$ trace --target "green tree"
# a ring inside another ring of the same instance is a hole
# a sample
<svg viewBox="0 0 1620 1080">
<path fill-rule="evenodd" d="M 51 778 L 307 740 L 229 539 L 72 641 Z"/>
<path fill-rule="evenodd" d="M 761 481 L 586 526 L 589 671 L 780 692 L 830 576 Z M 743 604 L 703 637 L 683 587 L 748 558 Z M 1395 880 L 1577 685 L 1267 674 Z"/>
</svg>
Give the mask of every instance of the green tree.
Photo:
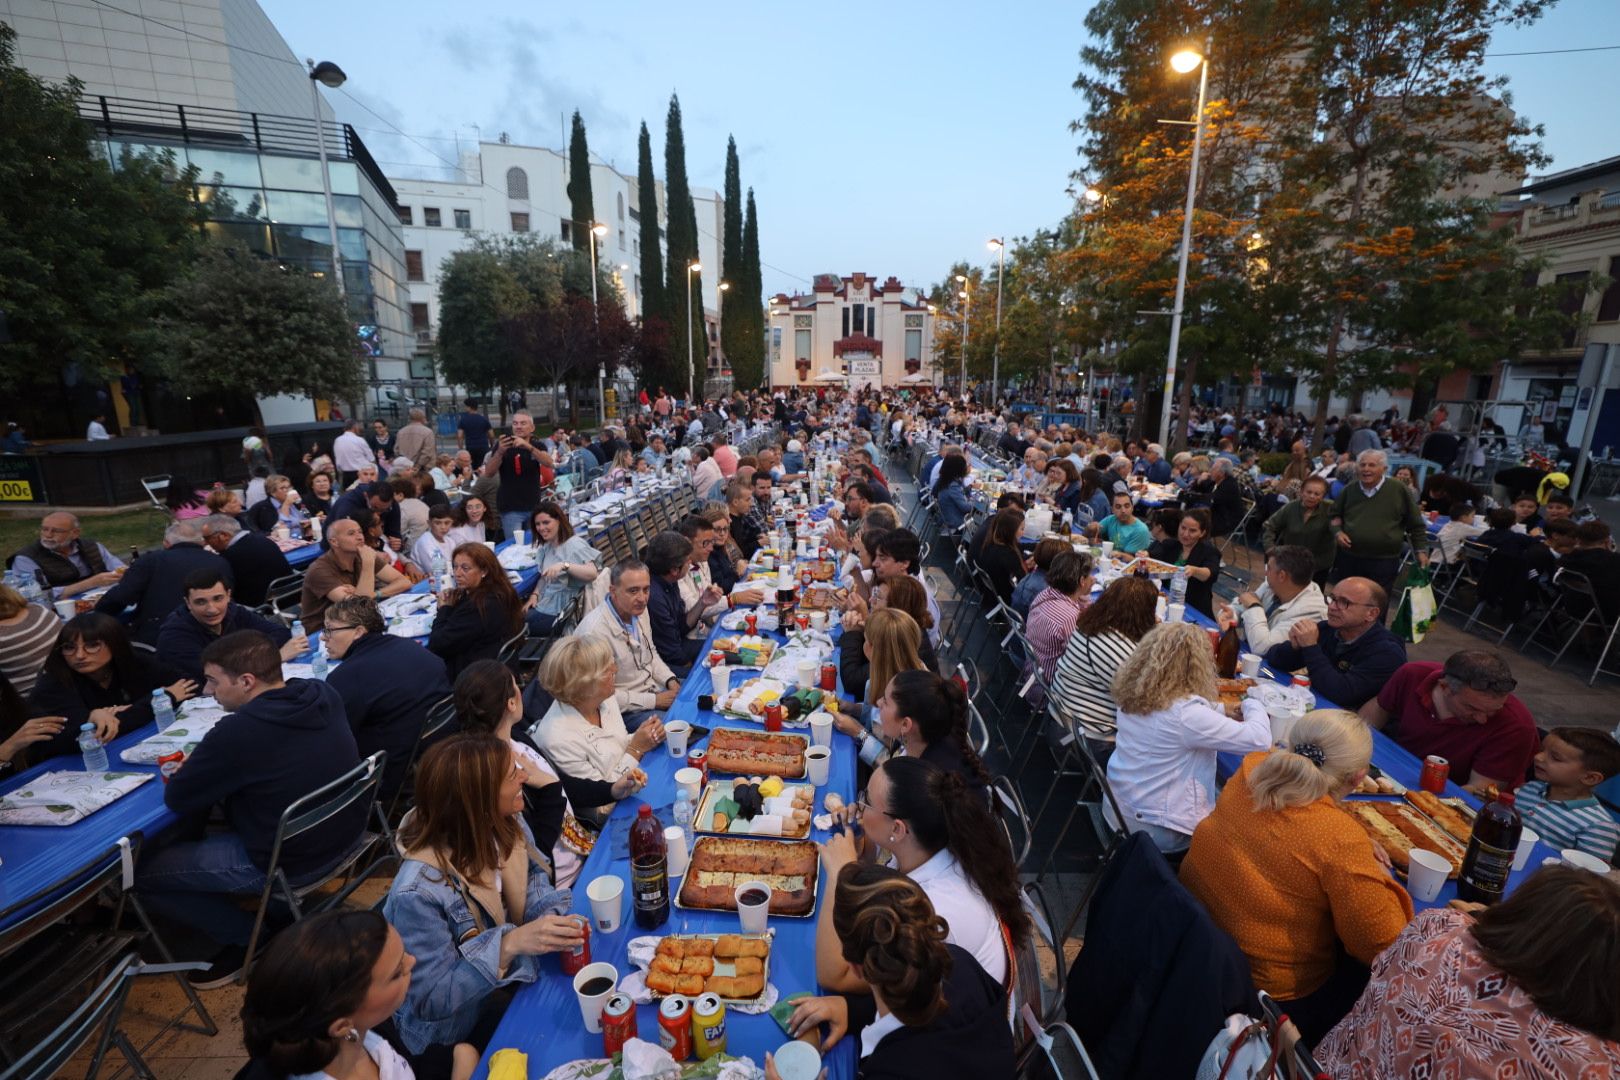
<svg viewBox="0 0 1620 1080">
<path fill-rule="evenodd" d="M 737 318 L 744 324 L 730 357 L 735 386 L 750 388 L 763 386 L 766 378 L 765 327 L 757 213 L 753 189 L 748 188 L 743 228 L 741 281 L 733 281 L 729 292 L 736 297 L 736 315 L 727 318 Z"/>
<path fill-rule="evenodd" d="M 665 188 L 667 220 L 667 305 L 676 338 L 673 344 L 681 361 L 677 365 L 690 379 L 695 393 L 701 395 L 707 351 L 707 337 L 703 317 L 701 273 L 690 272 L 689 267 L 698 262 L 698 236 L 695 212 L 687 176 L 681 113 L 678 97 L 672 94 L 666 122 L 665 165 Z M 692 297 L 690 308 L 687 302 L 688 293 Z"/>
<path fill-rule="evenodd" d="M 57 383 L 68 364 L 87 382 L 101 382 L 141 357 L 135 339 L 147 324 L 154 299 L 186 270 L 201 239 L 201 211 L 188 195 L 194 172 L 177 173 L 171 159 L 125 156 L 113 164 L 91 146 L 92 129 L 77 116 L 81 84 L 71 79 L 65 87 L 43 82 L 14 62 L 15 31 L 0 23 L 0 311 L 4 311 L 11 340 L 0 346 L 0 390 L 10 394 Z"/>
<path fill-rule="evenodd" d="M 142 336 L 150 342 L 149 358 L 156 373 L 193 392 L 239 392 L 247 381 L 256 395 L 302 394 L 308 397 L 355 401 L 364 391 L 367 362 L 356 346 L 348 315 L 333 283 L 226 242 L 204 246 L 189 272 L 169 286 L 160 297 L 151 326 Z"/>
<path fill-rule="evenodd" d="M 729 137 L 726 153 L 723 192 L 724 204 L 722 258 L 719 277 L 729 287 L 720 293 L 722 352 L 736 374 L 736 346 L 750 330 L 741 318 L 745 302 L 744 292 L 746 268 L 743 253 L 743 210 L 739 163 L 734 137 Z"/>
<path fill-rule="evenodd" d="M 638 184 L 640 260 L 641 313 L 644 322 L 655 318 L 667 323 L 669 316 L 667 300 L 656 182 L 649 131 L 644 120 L 641 125 L 638 144 Z"/>
<path fill-rule="evenodd" d="M 448 382 L 483 391 L 525 386 L 527 382 L 521 361 L 510 346 L 503 322 L 524 308 L 529 299 L 526 290 L 521 286 L 496 245 L 481 242 L 475 247 L 454 253 L 444 263 L 440 272 L 438 353 L 439 369 Z"/>
<path fill-rule="evenodd" d="M 570 200 L 572 221 L 571 236 L 575 250 L 587 250 L 589 242 L 587 232 L 595 223 L 589 153 L 585 124 L 578 110 L 573 113 L 569 153 L 569 177 L 566 190 Z"/>
</svg>

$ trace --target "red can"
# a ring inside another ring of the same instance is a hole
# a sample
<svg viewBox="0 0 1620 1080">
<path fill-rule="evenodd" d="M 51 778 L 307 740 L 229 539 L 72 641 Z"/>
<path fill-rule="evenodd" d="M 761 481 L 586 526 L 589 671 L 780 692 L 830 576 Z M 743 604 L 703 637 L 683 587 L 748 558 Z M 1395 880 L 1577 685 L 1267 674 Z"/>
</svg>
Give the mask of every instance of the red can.
<svg viewBox="0 0 1620 1080">
<path fill-rule="evenodd" d="M 751 612 L 745 616 L 747 632 L 750 636 L 757 635 L 757 615 Z"/>
<path fill-rule="evenodd" d="M 766 707 L 764 715 L 764 730 L 768 732 L 781 732 L 786 710 L 779 704 L 771 704 Z"/>
<path fill-rule="evenodd" d="M 807 588 L 814 581 L 812 569 L 805 567 L 800 572 L 800 578 L 801 584 Z"/>
<path fill-rule="evenodd" d="M 795 616 L 795 623 L 800 631 L 805 631 L 809 629 L 810 620 L 807 614 L 800 613 Z"/>
<path fill-rule="evenodd" d="M 723 652 L 716 650 L 709 654 L 708 661 L 710 668 L 715 667 L 724 663 L 725 657 Z"/>
<path fill-rule="evenodd" d="M 560 953 L 560 964 L 562 972 L 567 975 L 575 975 L 591 962 L 590 937 L 591 928 L 589 920 L 584 915 L 574 916 L 584 936 L 582 942 L 574 949 Z"/>
<path fill-rule="evenodd" d="M 1311 682 L 1308 676 L 1299 674 L 1292 676 L 1292 685 L 1306 689 L 1310 689 Z"/>
<path fill-rule="evenodd" d="M 701 771 L 706 781 L 708 774 L 707 765 L 707 755 L 706 750 L 701 748 L 690 751 L 687 758 L 687 766 Z"/>
<path fill-rule="evenodd" d="M 1443 793 L 1449 776 L 1449 762 L 1444 758 L 1437 755 L 1430 755 L 1425 758 L 1419 780 L 1419 786 L 1423 790 L 1437 795 Z"/>
<path fill-rule="evenodd" d="M 626 1042 L 638 1036 L 636 1008 L 633 999 L 626 993 L 616 992 L 609 996 L 604 1005 L 601 1018 L 605 1055 L 609 1057 L 622 1051 Z"/>
<path fill-rule="evenodd" d="M 836 691 L 838 671 L 836 665 L 829 663 L 822 666 L 820 674 L 820 688 L 824 691 Z"/>
<path fill-rule="evenodd" d="M 185 758 L 183 751 L 177 751 L 161 756 L 157 759 L 156 763 L 160 770 L 162 782 L 166 784 L 179 769 Z"/>
<path fill-rule="evenodd" d="M 691 1057 L 693 1050 L 693 1042 L 690 1018 L 690 1001 L 685 996 L 674 994 L 664 999 L 659 1011 L 660 1043 L 678 1063 Z"/>
</svg>

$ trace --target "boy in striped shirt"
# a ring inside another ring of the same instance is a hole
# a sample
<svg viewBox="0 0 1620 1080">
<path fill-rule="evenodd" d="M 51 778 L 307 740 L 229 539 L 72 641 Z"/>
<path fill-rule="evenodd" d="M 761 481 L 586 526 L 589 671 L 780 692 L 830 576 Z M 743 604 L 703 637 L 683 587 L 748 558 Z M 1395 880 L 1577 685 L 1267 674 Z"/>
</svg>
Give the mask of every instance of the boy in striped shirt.
<svg viewBox="0 0 1620 1080">
<path fill-rule="evenodd" d="M 1533 762 L 1535 779 L 1522 785 L 1516 793 L 1516 805 L 1526 826 L 1534 830 L 1548 846 L 1560 849 L 1577 848 L 1612 863 L 1620 836 L 1620 826 L 1593 795 L 1594 787 L 1620 772 L 1620 743 L 1610 734 L 1594 729 L 1563 727 L 1550 730 Z"/>
</svg>

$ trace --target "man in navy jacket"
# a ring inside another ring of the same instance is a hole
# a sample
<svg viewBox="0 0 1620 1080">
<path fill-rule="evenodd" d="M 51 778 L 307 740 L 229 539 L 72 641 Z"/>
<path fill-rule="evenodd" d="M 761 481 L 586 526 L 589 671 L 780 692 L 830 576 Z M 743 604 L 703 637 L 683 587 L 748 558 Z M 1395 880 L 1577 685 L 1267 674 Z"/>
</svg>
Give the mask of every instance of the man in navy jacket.
<svg viewBox="0 0 1620 1080">
<path fill-rule="evenodd" d="M 1355 710 L 1372 698 L 1406 661 L 1405 644 L 1381 623 L 1387 595 L 1380 586 L 1368 578 L 1348 577 L 1336 583 L 1328 600 L 1327 618 L 1321 622 L 1304 621 L 1293 624 L 1287 641 L 1273 646 L 1265 653 L 1265 663 L 1274 670 L 1287 672 L 1306 668 L 1313 691 L 1342 708 Z"/>
<path fill-rule="evenodd" d="M 703 611 L 717 603 L 724 595 L 712 584 L 704 590 L 697 604 L 689 610 L 680 592 L 679 579 L 687 571 L 693 549 L 692 542 L 679 532 L 666 531 L 656 535 L 648 546 L 644 557 L 651 579 L 651 588 L 647 612 L 652 630 L 654 644 L 661 658 L 679 676 L 684 676 L 704 648 L 704 639 L 686 637 Z"/>
<path fill-rule="evenodd" d="M 204 679 L 201 656 L 207 646 L 224 636 L 242 630 L 253 630 L 262 633 L 277 646 L 281 660 L 290 660 L 308 649 L 307 639 L 302 636 L 294 639 L 286 625 L 262 616 L 234 601 L 228 565 L 206 566 L 191 572 L 184 582 L 184 598 L 163 623 L 157 639 L 157 652 L 160 663 L 201 685 Z"/>
</svg>

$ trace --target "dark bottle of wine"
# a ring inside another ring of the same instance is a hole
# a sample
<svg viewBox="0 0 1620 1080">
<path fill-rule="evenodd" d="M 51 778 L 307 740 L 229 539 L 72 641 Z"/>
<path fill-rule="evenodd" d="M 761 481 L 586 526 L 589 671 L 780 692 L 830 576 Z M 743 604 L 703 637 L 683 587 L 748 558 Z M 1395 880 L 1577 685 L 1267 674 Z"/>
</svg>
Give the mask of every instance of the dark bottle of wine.
<svg viewBox="0 0 1620 1080">
<path fill-rule="evenodd" d="M 1215 658 L 1218 677 L 1223 678 L 1234 678 L 1237 672 L 1241 650 L 1235 623 L 1226 627 L 1218 639 L 1215 649 Z"/>
<path fill-rule="evenodd" d="M 1470 902 L 1492 904 L 1501 900 L 1522 833 L 1522 821 L 1514 806 L 1514 798 L 1511 792 L 1496 793 L 1493 788 L 1477 815 L 1469 843 L 1457 880 L 1458 899 Z"/>
</svg>

